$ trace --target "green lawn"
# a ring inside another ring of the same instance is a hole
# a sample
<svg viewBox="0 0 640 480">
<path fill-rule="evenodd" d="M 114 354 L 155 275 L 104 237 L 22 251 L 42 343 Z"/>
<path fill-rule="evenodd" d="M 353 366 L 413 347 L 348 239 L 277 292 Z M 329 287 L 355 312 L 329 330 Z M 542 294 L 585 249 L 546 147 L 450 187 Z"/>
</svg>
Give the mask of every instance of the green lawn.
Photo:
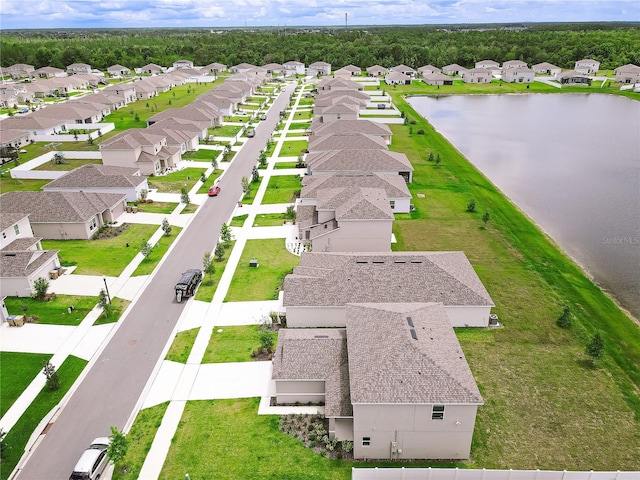
<svg viewBox="0 0 640 480">
<path fill-rule="evenodd" d="M 223 125 L 211 128 L 208 131 L 209 135 L 212 135 L 218 137 L 234 137 L 242 130 L 243 126 L 233 125 Z"/>
<path fill-rule="evenodd" d="M 66 163 L 60 164 L 56 164 L 51 161 L 45 163 L 33 169 L 34 170 L 57 171 L 69 171 L 84 165 L 91 164 L 102 164 L 102 161 L 99 159 L 65 159 Z"/>
<path fill-rule="evenodd" d="M 0 480 L 6 480 L 17 464 L 31 435 L 40 422 L 60 401 L 78 377 L 86 365 L 86 361 L 70 355 L 63 363 L 58 370 L 60 381 L 60 388 L 55 391 L 48 391 L 45 386 L 6 436 L 3 443 L 11 447 L 5 453 L 0 471 Z"/>
<path fill-rule="evenodd" d="M 190 205 L 184 206 L 186 207 L 182 210 L 181 210 L 180 214 L 190 214 L 195 213 L 199 205 L 192 203 L 188 204 Z"/>
<path fill-rule="evenodd" d="M 216 180 L 221 176 L 224 171 L 224 170 L 220 169 L 216 169 L 215 171 L 210 174 L 206 181 L 202 184 L 197 193 L 200 194 L 204 194 L 208 193 L 209 188 L 213 185 Z"/>
<path fill-rule="evenodd" d="M 35 377 L 42 372 L 43 366 L 52 356 L 51 354 L 40 354 L 9 352 L 0 352 L 0 418 L 4 415 Z"/>
<path fill-rule="evenodd" d="M 75 274 L 119 276 L 139 251 L 139 247 L 143 241 L 147 241 L 159 227 L 154 225 L 132 224 L 123 232 L 114 238 L 95 240 L 41 240 L 44 250 L 59 250 L 59 256 L 63 266 L 76 265 Z"/>
<path fill-rule="evenodd" d="M 43 186 L 53 181 L 49 179 L 13 179 L 7 175 L 0 178 L 0 192 L 5 193 L 13 191 L 40 191 Z"/>
<path fill-rule="evenodd" d="M 173 226 L 169 236 L 163 235 L 154 246 L 150 254 L 145 257 L 133 273 L 132 276 L 148 275 L 152 273 L 155 268 L 163 257 L 173 242 L 178 236 L 182 229 L 181 227 Z"/>
<path fill-rule="evenodd" d="M 243 251 L 228 292 L 225 301 L 229 302 L 236 301 L 252 301 L 276 299 L 285 275 L 291 272 L 292 268 L 299 263 L 299 258 L 286 250 L 284 239 L 265 239 L 261 240 L 248 240 Z M 259 268 L 249 267 L 249 261 L 254 258 L 258 260 Z"/>
<path fill-rule="evenodd" d="M 257 214 L 253 223 L 253 227 L 278 226 L 282 226 L 284 221 L 285 221 L 285 217 L 283 213 L 276 214 Z"/>
<path fill-rule="evenodd" d="M 175 337 L 169 350 L 166 355 L 165 360 L 186 364 L 192 348 L 198 334 L 200 328 L 195 328 L 184 331 L 178 332 Z"/>
<path fill-rule="evenodd" d="M 111 313 L 107 316 L 103 311 L 98 319 L 94 322 L 94 326 L 105 324 L 114 323 L 118 321 L 131 302 L 128 300 L 116 297 L 112 297 L 111 300 L 112 309 Z"/>
<path fill-rule="evenodd" d="M 26 306 L 26 316 L 38 316 L 37 323 L 40 324 L 78 326 L 84 318 L 97 304 L 99 291 L 96 291 L 96 296 L 56 295 L 55 299 L 47 302 L 43 302 L 27 297 L 6 297 L 5 304 L 9 313 L 13 315 L 22 315 Z M 55 291 L 55 281 L 50 281 L 49 293 Z M 75 308 L 70 314 L 68 310 L 71 305 Z"/>
<path fill-rule="evenodd" d="M 297 157 L 303 153 L 308 147 L 308 140 L 296 140 L 294 141 L 284 141 L 278 157 Z M 268 157 L 271 154 L 267 153 Z"/>
<path fill-rule="evenodd" d="M 212 335 L 201 363 L 205 364 L 210 363 L 244 362 L 252 361 L 251 353 L 260 347 L 259 325 L 248 325 L 244 326 L 227 326 L 214 328 Z M 277 341 L 277 332 L 270 332 L 274 340 L 274 347 Z"/>
<path fill-rule="evenodd" d="M 296 175 L 287 175 L 283 176 L 271 176 L 261 204 L 272 204 L 289 203 L 294 202 L 299 195 L 302 186 L 300 177 Z"/>
<path fill-rule="evenodd" d="M 256 181 L 251 180 L 250 186 L 250 190 L 242 196 L 242 203 L 249 205 L 253 204 L 257 192 L 259 187 L 262 180 L 262 176 Z"/>
<path fill-rule="evenodd" d="M 294 118 L 293 116 L 292 121 L 295 120 L 308 120 L 313 118 L 313 113 L 312 109 L 307 111 L 298 111 L 294 113 Z"/>
<path fill-rule="evenodd" d="M 230 253 L 231 253 L 235 245 L 235 241 L 232 241 L 228 249 L 226 249 L 224 258 L 219 262 L 214 258 L 215 273 L 210 276 L 206 274 L 196 292 L 195 299 L 200 301 L 211 302 L 217 288 L 220 279 L 226 267 Z"/>
<path fill-rule="evenodd" d="M 300 130 L 300 129 L 304 130 L 308 130 L 311 126 L 311 122 L 297 121 L 293 120 L 290 125 L 290 130 Z"/>
<path fill-rule="evenodd" d="M 157 202 L 153 201 L 152 203 L 142 203 L 138 202 L 137 206 L 139 212 L 153 213 L 170 214 L 180 204 L 171 202 Z"/>
<path fill-rule="evenodd" d="M 203 168 L 187 168 L 161 176 L 153 176 L 148 178 L 149 189 L 156 189 L 160 192 L 165 193 L 181 193 L 181 189 L 186 186 L 189 192 L 191 189 L 200 178 L 201 174 L 206 166 L 201 167 Z"/>
<path fill-rule="evenodd" d="M 297 168 L 296 165 L 297 165 L 297 161 L 292 161 L 294 162 L 278 162 L 274 163 L 274 169 L 288 169 Z"/>
<path fill-rule="evenodd" d="M 229 226 L 236 227 L 242 227 L 248 217 L 248 213 L 243 215 L 233 217 L 230 223 L 229 222 Z"/>
<path fill-rule="evenodd" d="M 218 157 L 222 154 L 222 150 L 213 150 L 202 148 L 195 151 L 191 151 L 187 152 L 182 155 L 183 160 L 198 161 L 206 161 L 210 162 L 214 159 L 218 159 L 219 162 L 220 160 Z"/>
</svg>

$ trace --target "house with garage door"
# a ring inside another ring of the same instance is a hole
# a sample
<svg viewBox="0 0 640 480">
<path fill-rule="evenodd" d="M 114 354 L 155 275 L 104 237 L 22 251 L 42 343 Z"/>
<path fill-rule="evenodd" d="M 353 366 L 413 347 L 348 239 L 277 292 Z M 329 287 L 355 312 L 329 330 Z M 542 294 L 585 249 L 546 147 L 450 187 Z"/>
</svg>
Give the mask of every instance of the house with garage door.
<svg viewBox="0 0 640 480">
<path fill-rule="evenodd" d="M 307 75 L 312 76 L 319 76 L 317 75 L 323 76 L 331 74 L 331 64 L 326 62 L 319 61 L 310 64 L 306 71 Z"/>
<path fill-rule="evenodd" d="M 515 68 L 511 68 L 503 71 L 501 79 L 506 82 L 511 83 L 531 83 L 534 81 L 535 75 L 534 71 L 527 67 L 517 67 Z"/>
<path fill-rule="evenodd" d="M 561 68 L 547 62 L 544 62 L 533 65 L 532 68 L 536 74 L 557 76 L 562 72 Z"/>
<path fill-rule="evenodd" d="M 151 132 L 144 129 L 129 129 L 101 143 L 100 148 L 103 164 L 108 165 L 137 168 L 144 175 L 153 175 L 158 174 L 165 169 L 176 167 L 182 159 L 180 147 L 174 146 L 169 146 L 165 135 Z"/>
<path fill-rule="evenodd" d="M 376 122 L 369 120 L 342 120 L 339 122 L 334 122 L 324 123 L 315 118 L 311 121 L 311 134 L 320 136 L 325 135 L 345 135 L 356 134 L 377 135 L 382 136 L 387 144 L 391 144 L 392 134 L 390 127 L 383 123 Z"/>
<path fill-rule="evenodd" d="M 474 68 L 469 70 L 462 72 L 462 78 L 465 83 L 470 83 L 481 84 L 490 83 L 493 77 L 491 70 L 486 69 L 482 68 Z"/>
<path fill-rule="evenodd" d="M 388 151 L 385 146 L 376 149 L 374 141 L 369 139 L 371 148 L 347 148 L 350 140 L 356 143 L 355 136 L 340 135 L 336 137 L 341 141 L 331 142 L 335 147 L 343 145 L 339 148 L 313 151 L 306 155 L 307 174 L 313 176 L 331 174 L 360 174 L 368 172 L 399 175 L 407 183 L 411 183 L 412 179 L 413 167 L 407 156 L 403 153 Z"/>
<path fill-rule="evenodd" d="M 629 64 L 622 66 L 618 67 L 614 70 L 616 83 L 631 84 L 640 83 L 640 66 Z"/>
<path fill-rule="evenodd" d="M 429 85 L 434 86 L 450 86 L 454 84 L 454 80 L 450 77 L 441 73 L 430 73 L 423 76 L 423 82 Z"/>
<path fill-rule="evenodd" d="M 339 328 L 280 329 L 273 361 L 272 377 L 276 387 L 277 404 L 323 403 L 329 423 L 329 435 L 332 439 L 353 441 L 354 458 L 399 460 L 412 459 L 469 459 L 477 411 L 483 400 L 442 303 L 353 303 L 345 305 L 345 327 Z"/>
<path fill-rule="evenodd" d="M 388 69 L 379 65 L 372 65 L 374 66 L 367 67 L 366 70 L 368 76 L 375 77 L 380 77 L 384 76 L 388 73 Z"/>
<path fill-rule="evenodd" d="M 366 303 L 375 302 L 386 303 L 431 302 L 442 303 L 452 327 L 488 327 L 491 308 L 495 305 L 463 252 L 335 252 L 331 253 L 315 252 L 302 253 L 299 266 L 294 267 L 293 273 L 286 276 L 284 282 L 283 306 L 286 311 L 288 327 L 299 328 L 342 327 L 346 325 L 345 307 L 346 303 Z"/>
</svg>

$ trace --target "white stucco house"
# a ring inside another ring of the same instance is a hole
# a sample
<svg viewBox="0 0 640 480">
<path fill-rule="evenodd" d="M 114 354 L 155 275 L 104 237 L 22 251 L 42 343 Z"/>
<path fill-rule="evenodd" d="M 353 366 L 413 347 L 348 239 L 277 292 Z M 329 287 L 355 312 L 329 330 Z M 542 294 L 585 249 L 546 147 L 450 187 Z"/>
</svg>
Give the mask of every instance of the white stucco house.
<svg viewBox="0 0 640 480">
<path fill-rule="evenodd" d="M 640 83 L 640 66 L 632 64 L 629 64 L 618 67 L 614 70 L 616 83 L 631 84 Z"/>
<path fill-rule="evenodd" d="M 592 75 L 597 74 L 600 66 L 600 62 L 592 59 L 581 59 L 583 60 L 576 61 L 575 64 L 574 70 L 585 75 Z"/>
<path fill-rule="evenodd" d="M 510 68 L 502 72 L 501 80 L 510 83 L 533 83 L 535 76 L 535 72 L 531 69 L 527 67 L 518 67 L 514 68 Z"/>
</svg>

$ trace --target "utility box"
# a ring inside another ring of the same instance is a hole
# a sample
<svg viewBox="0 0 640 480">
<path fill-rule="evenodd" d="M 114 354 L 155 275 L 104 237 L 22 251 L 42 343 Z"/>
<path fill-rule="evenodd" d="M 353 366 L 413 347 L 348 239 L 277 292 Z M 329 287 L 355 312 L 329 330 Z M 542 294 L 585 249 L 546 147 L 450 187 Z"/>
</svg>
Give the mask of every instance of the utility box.
<svg viewBox="0 0 640 480">
<path fill-rule="evenodd" d="M 253 258 L 254 259 L 251 259 L 249 263 L 249 267 L 256 268 L 259 266 L 257 259 Z"/>
</svg>

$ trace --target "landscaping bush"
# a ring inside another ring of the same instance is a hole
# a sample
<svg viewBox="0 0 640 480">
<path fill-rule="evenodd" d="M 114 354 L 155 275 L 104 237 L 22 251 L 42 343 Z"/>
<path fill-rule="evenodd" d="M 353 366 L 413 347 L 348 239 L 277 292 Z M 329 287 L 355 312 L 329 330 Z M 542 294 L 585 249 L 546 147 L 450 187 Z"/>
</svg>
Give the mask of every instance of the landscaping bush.
<svg viewBox="0 0 640 480">
<path fill-rule="evenodd" d="M 419 129 L 417 132 L 417 134 L 423 135 L 425 132 L 423 129 Z"/>
</svg>

